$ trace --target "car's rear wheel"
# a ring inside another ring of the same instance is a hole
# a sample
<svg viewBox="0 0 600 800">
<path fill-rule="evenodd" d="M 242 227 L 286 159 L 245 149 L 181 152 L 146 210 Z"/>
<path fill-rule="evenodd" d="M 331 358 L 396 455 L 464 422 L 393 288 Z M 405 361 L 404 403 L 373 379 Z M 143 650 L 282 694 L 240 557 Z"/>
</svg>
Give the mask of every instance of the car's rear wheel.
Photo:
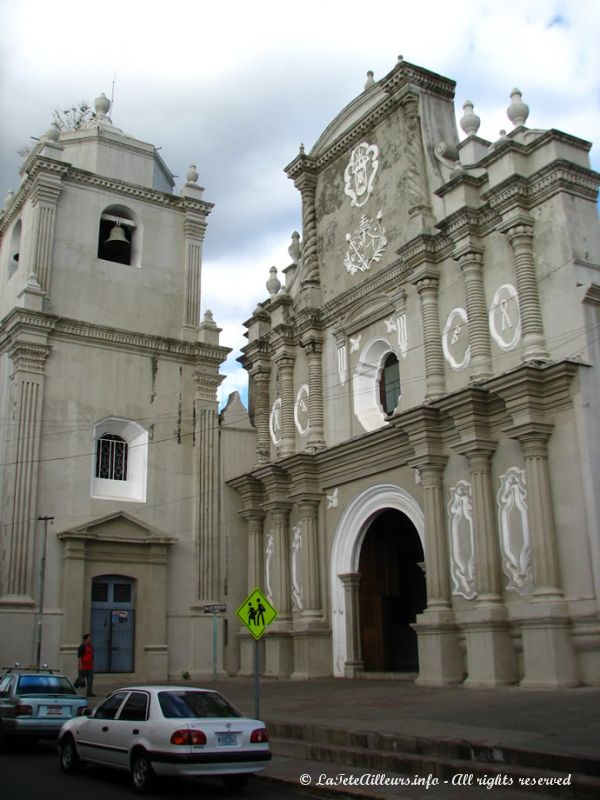
<svg viewBox="0 0 600 800">
<path fill-rule="evenodd" d="M 59 745 L 60 764 L 61 770 L 65 773 L 74 773 L 78 771 L 82 765 L 76 749 L 75 743 L 72 736 L 68 735 L 62 738 Z"/>
<path fill-rule="evenodd" d="M 222 780 L 224 785 L 227 789 L 236 790 L 240 790 L 244 788 L 248 780 L 249 776 L 248 774 L 231 774 L 229 775 L 223 775 Z"/>
<path fill-rule="evenodd" d="M 146 794 L 150 792 L 155 783 L 155 774 L 147 754 L 141 751 L 134 754 L 132 759 L 131 774 L 133 787 L 136 792 L 140 794 Z"/>
</svg>

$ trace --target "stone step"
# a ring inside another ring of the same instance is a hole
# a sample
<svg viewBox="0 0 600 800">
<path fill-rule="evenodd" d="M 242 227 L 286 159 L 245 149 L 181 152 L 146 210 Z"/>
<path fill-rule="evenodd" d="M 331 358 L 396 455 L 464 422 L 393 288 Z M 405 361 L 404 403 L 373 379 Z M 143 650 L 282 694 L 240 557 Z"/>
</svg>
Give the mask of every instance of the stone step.
<svg viewBox="0 0 600 800">
<path fill-rule="evenodd" d="M 448 751 L 436 754 L 424 752 L 416 748 L 412 751 L 375 748 L 371 733 L 366 735 L 367 740 L 353 746 L 343 742 L 343 732 L 338 729 L 326 729 L 332 732 L 332 740 L 327 741 L 323 731 L 319 731 L 321 742 L 299 736 L 287 738 L 278 735 L 272 722 L 269 726 L 271 746 L 274 756 L 361 769 L 371 772 L 410 775 L 426 779 L 428 774 L 448 786 L 462 786 L 455 781 L 464 781 L 464 786 L 478 787 L 484 792 L 489 786 L 493 788 L 511 786 L 515 789 L 538 793 L 550 793 L 556 797 L 577 800 L 596 800 L 600 795 L 600 778 L 570 770 L 563 771 L 554 761 L 547 759 L 543 766 L 526 765 L 499 760 L 479 760 L 473 757 L 475 751 L 471 750 L 469 758 L 452 756 Z M 356 735 L 348 731 L 349 739 Z"/>
<path fill-rule="evenodd" d="M 550 770 L 561 773 L 575 773 L 600 779 L 600 757 L 584 756 L 565 753 L 543 751 L 524 747 L 515 747 L 451 738 L 412 736 L 362 731 L 340 728 L 274 721 L 268 721 L 269 737 L 311 743 L 317 745 L 322 744 L 387 752 L 442 757 L 469 763 L 474 762 L 504 766 L 508 765 Z"/>
</svg>

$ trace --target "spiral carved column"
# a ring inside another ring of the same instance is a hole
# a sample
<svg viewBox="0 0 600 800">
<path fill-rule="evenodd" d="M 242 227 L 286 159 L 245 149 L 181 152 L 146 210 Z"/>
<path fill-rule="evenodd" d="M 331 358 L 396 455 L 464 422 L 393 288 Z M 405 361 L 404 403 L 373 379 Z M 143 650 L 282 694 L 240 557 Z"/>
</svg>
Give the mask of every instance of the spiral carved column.
<svg viewBox="0 0 600 800">
<path fill-rule="evenodd" d="M 458 260 L 464 277 L 468 323 L 468 332 L 471 357 L 471 380 L 480 381 L 489 378 L 492 374 L 490 337 L 483 278 L 483 258 L 480 252 L 470 251 L 459 256 Z"/>
<path fill-rule="evenodd" d="M 425 362 L 426 390 L 425 399 L 432 400 L 445 395 L 445 377 L 444 360 L 439 323 L 438 292 L 439 281 L 437 277 L 427 276 L 417 280 L 416 284 L 421 303 L 423 326 L 423 335 Z"/>
<path fill-rule="evenodd" d="M 533 244 L 533 223 L 529 224 L 519 221 L 519 223 L 505 225 L 503 230 L 508 236 L 514 255 L 517 287 L 523 335 L 523 361 L 548 361 L 548 354 L 546 348 L 542 317 L 534 259 Z"/>
</svg>

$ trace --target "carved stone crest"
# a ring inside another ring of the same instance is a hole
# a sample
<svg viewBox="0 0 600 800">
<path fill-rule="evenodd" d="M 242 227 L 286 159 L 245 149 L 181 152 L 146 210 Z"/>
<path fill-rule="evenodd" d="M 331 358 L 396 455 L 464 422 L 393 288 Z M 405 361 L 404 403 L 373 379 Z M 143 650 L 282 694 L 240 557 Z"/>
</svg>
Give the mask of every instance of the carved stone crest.
<svg viewBox="0 0 600 800">
<path fill-rule="evenodd" d="M 378 154 L 378 146 L 370 145 L 366 142 L 361 142 L 352 152 L 350 160 L 344 173 L 345 182 L 344 193 L 351 198 L 351 205 L 361 207 L 366 203 L 371 193 L 374 179 L 379 167 Z"/>
<path fill-rule="evenodd" d="M 373 262 L 380 262 L 387 243 L 384 226 L 380 223 L 383 215 L 381 209 L 375 219 L 369 219 L 366 215 L 362 216 L 359 225 L 353 234 L 346 234 L 348 245 L 344 262 L 347 271 L 352 275 L 359 271 L 367 271 Z"/>
</svg>

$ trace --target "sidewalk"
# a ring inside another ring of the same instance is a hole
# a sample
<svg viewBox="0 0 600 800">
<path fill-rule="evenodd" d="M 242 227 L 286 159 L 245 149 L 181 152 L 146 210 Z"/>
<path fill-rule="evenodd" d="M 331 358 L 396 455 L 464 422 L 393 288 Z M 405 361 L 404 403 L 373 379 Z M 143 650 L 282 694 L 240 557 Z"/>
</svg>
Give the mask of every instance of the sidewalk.
<svg viewBox="0 0 600 800">
<path fill-rule="evenodd" d="M 476 690 L 456 686 L 439 688 L 421 687 L 402 681 L 373 679 L 296 681 L 260 679 L 260 717 L 269 724 L 274 760 L 264 775 L 299 787 L 304 784 L 312 791 L 341 792 L 349 796 L 402 799 L 428 797 L 434 800 L 488 796 L 494 800 L 510 800 L 533 795 L 530 787 L 516 791 L 519 775 L 537 782 L 534 797 L 600 797 L 600 688 L 536 691 L 511 688 Z M 206 687 L 218 689 L 250 717 L 255 715 L 255 688 L 254 679 L 233 679 L 203 682 Z M 583 775 L 583 788 L 569 784 L 543 793 L 541 777 L 566 780 L 568 775 Z M 424 783 L 419 786 L 381 786 L 375 782 L 410 775 Z M 353 776 L 363 780 L 361 785 L 351 785 Z M 464 781 L 462 786 L 453 785 L 452 780 Z"/>
</svg>

